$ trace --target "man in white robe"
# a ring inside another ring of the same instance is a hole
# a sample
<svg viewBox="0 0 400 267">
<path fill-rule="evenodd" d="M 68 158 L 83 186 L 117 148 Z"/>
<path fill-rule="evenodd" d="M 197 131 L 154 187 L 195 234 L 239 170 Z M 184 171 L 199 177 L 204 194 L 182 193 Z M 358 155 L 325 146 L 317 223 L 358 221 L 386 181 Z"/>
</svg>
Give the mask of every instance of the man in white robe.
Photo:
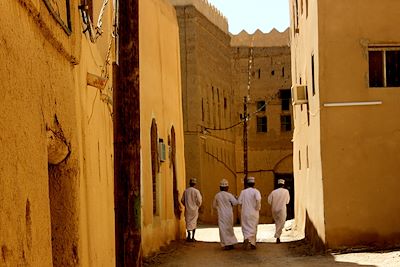
<svg viewBox="0 0 400 267">
<path fill-rule="evenodd" d="M 218 215 L 218 221 L 220 241 L 221 246 L 226 250 L 230 250 L 234 248 L 234 244 L 237 244 L 237 239 L 234 233 L 233 226 L 233 208 L 231 208 L 239 203 L 232 194 L 228 192 L 229 186 L 227 179 L 222 179 L 220 183 L 220 191 L 215 196 L 213 202 L 213 208 L 217 209 Z"/>
<path fill-rule="evenodd" d="M 278 183 L 280 187 L 272 191 L 268 197 L 268 203 L 271 205 L 272 215 L 275 223 L 276 229 L 274 237 L 276 238 L 276 243 L 280 243 L 280 238 L 287 216 L 287 212 L 286 205 L 289 204 L 290 199 L 290 195 L 288 190 L 284 188 L 285 184 L 285 180 L 279 178 Z"/>
<path fill-rule="evenodd" d="M 249 187 L 241 191 L 238 201 L 241 206 L 241 223 L 244 240 L 243 246 L 247 250 L 249 242 L 252 249 L 256 249 L 256 242 L 257 228 L 259 220 L 259 212 L 261 208 L 261 196 L 260 191 L 254 188 L 255 182 L 255 177 L 247 177 L 247 186 Z"/>
<path fill-rule="evenodd" d="M 202 197 L 199 190 L 195 188 L 197 182 L 196 178 L 190 178 L 190 186 L 184 192 L 182 197 L 181 202 L 185 207 L 185 219 L 187 232 L 188 236 L 187 237 L 187 241 L 191 242 L 195 241 L 195 231 L 197 227 L 198 211 L 202 203 Z"/>
</svg>

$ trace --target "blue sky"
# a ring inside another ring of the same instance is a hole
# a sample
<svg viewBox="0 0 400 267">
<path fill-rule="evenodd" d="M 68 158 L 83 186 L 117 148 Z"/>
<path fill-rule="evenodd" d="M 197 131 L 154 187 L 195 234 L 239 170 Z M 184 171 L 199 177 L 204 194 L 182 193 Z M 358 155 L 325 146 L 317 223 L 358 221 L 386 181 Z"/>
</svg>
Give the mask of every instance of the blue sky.
<svg viewBox="0 0 400 267">
<path fill-rule="evenodd" d="M 249 33 L 253 33 L 257 28 L 264 32 L 269 32 L 273 27 L 280 31 L 284 31 L 289 25 L 289 0 L 207 0 L 209 2 L 222 12 L 225 17 L 227 17 L 229 25 L 229 31 L 234 34 L 239 33 L 243 28 Z"/>
</svg>

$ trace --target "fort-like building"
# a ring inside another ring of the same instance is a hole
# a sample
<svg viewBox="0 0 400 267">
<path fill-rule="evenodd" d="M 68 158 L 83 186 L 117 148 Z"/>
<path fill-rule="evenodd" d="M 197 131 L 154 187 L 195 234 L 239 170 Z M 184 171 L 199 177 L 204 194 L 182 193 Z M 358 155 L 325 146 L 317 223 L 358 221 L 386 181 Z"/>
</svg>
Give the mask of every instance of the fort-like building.
<svg viewBox="0 0 400 267">
<path fill-rule="evenodd" d="M 289 183 L 293 183 L 292 166 L 292 132 L 290 96 L 291 78 L 290 64 L 289 31 L 281 33 L 275 30 L 265 34 L 260 31 L 250 34 L 243 32 L 237 35 L 230 34 L 228 30 L 228 22 L 217 9 L 203 0 L 170 0 L 175 6 L 179 23 L 180 37 L 185 147 L 186 172 L 187 178 L 196 177 L 199 182 L 198 186 L 203 195 L 204 202 L 200 212 L 200 220 L 205 223 L 216 223 L 216 213 L 212 209 L 212 201 L 219 188 L 219 182 L 223 177 L 229 181 L 231 193 L 238 196 L 243 188 L 243 121 L 240 115 L 243 111 L 243 99 L 247 94 L 248 79 L 251 79 L 250 100 L 248 108 L 251 115 L 248 128 L 249 174 L 256 177 L 256 185 L 260 190 L 264 199 L 260 222 L 273 222 L 265 198 L 274 188 L 275 180 L 279 177 L 286 177 Z M 250 75 L 248 69 L 250 47 L 252 47 L 254 58 Z M 259 105 L 265 105 L 263 109 L 256 113 Z"/>
</svg>

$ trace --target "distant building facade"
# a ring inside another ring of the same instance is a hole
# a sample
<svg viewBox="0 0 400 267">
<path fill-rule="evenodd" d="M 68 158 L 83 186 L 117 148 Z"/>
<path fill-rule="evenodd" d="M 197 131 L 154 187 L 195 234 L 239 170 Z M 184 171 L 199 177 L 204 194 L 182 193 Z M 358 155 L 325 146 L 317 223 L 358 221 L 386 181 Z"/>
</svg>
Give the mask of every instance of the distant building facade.
<svg viewBox="0 0 400 267">
<path fill-rule="evenodd" d="M 291 115 L 291 105 L 287 105 L 290 98 L 291 79 L 288 31 L 281 33 L 274 31 L 269 34 L 256 33 L 257 37 L 243 33 L 235 37 L 229 33 L 227 21 L 219 11 L 203 0 L 169 0 L 175 5 L 179 22 L 180 36 L 184 122 L 185 134 L 186 178 L 195 177 L 200 181 L 198 186 L 203 196 L 204 202 L 200 211 L 200 220 L 205 223 L 216 223 L 216 214 L 212 209 L 212 199 L 219 190 L 219 182 L 223 177 L 229 181 L 231 193 L 238 195 L 243 187 L 243 153 L 242 143 L 243 125 L 239 116 L 243 111 L 243 94 L 247 89 L 249 40 L 254 39 L 260 47 L 254 48 L 256 72 L 251 77 L 253 83 L 251 93 L 252 101 L 249 106 L 249 111 L 254 112 L 257 104 L 274 96 L 273 100 L 267 103 L 267 110 L 256 114 L 249 125 L 250 162 L 252 173 L 257 179 L 257 185 L 265 198 L 274 188 L 275 170 L 292 180 Z M 257 115 L 260 119 L 269 118 L 269 132 L 264 127 L 257 133 Z M 272 222 L 266 203 L 263 207 L 262 222 Z M 285 99 L 285 110 L 282 110 L 281 96 Z M 281 120 L 285 122 L 285 130 L 281 131 Z M 276 76 L 271 74 L 274 69 Z"/>
<path fill-rule="evenodd" d="M 296 194 L 296 227 L 301 231 L 305 230 L 306 235 L 317 247 L 334 248 L 349 246 L 392 246 L 400 242 L 400 232 L 397 226 L 400 224 L 400 203 L 398 199 L 399 178 L 400 169 L 399 164 L 400 136 L 398 132 L 399 93 L 400 87 L 400 34 L 397 26 L 400 22 L 398 14 L 400 3 L 396 1 L 341 1 L 311 0 L 306 1 L 290 0 L 291 16 L 292 75 L 294 103 L 294 167 Z"/>
<path fill-rule="evenodd" d="M 230 38 L 226 19 L 216 10 L 203 1 L 172 0 L 175 6 L 179 24 L 180 36 L 182 83 L 182 96 L 184 120 L 186 172 L 187 180 L 195 176 L 198 180 L 198 188 L 203 196 L 203 203 L 200 209 L 200 220 L 207 223 L 216 222 L 216 214 L 212 209 L 212 201 L 214 196 L 219 190 L 219 181 L 223 178 L 228 179 L 231 191 L 236 192 L 235 153 L 235 144 L 234 129 L 222 130 L 213 130 L 228 127 L 233 123 L 234 104 L 233 91 L 231 85 L 230 56 Z"/>
<path fill-rule="evenodd" d="M 257 31 L 253 34 L 248 34 L 243 31 L 237 35 L 232 35 L 232 87 L 235 93 L 235 116 L 238 121 L 244 112 L 244 96 L 248 97 L 247 106 L 249 117 L 247 130 L 248 154 L 248 175 L 256 178 L 256 186 L 260 191 L 265 201 L 270 192 L 277 187 L 277 179 L 284 178 L 293 198 L 294 197 L 292 158 L 292 110 L 290 90 L 291 86 L 291 67 L 290 49 L 288 45 L 289 29 L 282 33 L 274 30 L 267 34 Z M 243 150 L 243 124 L 236 128 L 236 160 L 238 188 L 243 188 L 244 167 Z M 260 223 L 272 223 L 272 217 L 269 206 L 264 200 L 260 216 Z M 293 201 L 288 208 L 289 218 L 293 218 Z M 248 62 L 250 57 L 253 62 Z"/>
</svg>

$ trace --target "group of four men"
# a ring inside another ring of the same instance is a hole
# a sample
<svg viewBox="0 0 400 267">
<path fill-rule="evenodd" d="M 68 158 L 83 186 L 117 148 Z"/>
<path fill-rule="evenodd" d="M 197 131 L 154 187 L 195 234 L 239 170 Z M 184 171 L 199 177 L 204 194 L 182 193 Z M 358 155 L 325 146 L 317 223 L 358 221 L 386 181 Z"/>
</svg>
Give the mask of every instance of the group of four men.
<svg viewBox="0 0 400 267">
<path fill-rule="evenodd" d="M 233 206 L 241 205 L 241 225 L 244 238 L 243 246 L 246 249 L 250 248 L 255 249 L 256 245 L 257 226 L 259 221 L 259 212 L 261 208 L 261 196 L 260 191 L 254 188 L 255 182 L 255 177 L 247 177 L 247 188 L 241 191 L 240 196 L 236 198 L 228 192 L 229 186 L 227 179 L 222 179 L 220 183 L 220 191 L 214 196 L 213 207 L 218 211 L 218 223 L 221 246 L 227 250 L 233 249 L 237 241 L 233 228 Z M 197 182 L 195 178 L 190 178 L 190 186 L 184 192 L 181 201 L 185 208 L 185 217 L 188 241 L 195 241 L 194 237 L 197 225 L 198 214 L 198 210 L 202 202 L 202 197 L 199 190 L 195 188 Z M 272 191 L 268 197 L 268 202 L 272 207 L 272 215 L 275 223 L 276 229 L 275 235 L 276 243 L 280 243 L 280 238 L 286 219 L 286 206 L 290 200 L 290 196 L 288 190 L 284 188 L 285 180 L 279 178 L 278 182 L 279 188 Z"/>
</svg>

